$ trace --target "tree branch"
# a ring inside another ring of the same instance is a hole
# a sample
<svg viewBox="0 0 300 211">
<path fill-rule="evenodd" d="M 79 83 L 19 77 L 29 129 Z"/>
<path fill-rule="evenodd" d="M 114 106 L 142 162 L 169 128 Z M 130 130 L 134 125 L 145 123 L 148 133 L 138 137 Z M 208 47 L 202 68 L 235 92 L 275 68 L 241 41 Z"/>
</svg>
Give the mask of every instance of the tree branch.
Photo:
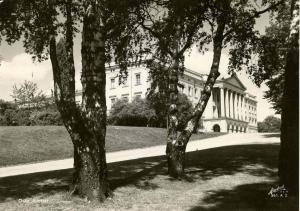
<svg viewBox="0 0 300 211">
<path fill-rule="evenodd" d="M 182 56 L 182 53 L 183 55 L 185 51 L 193 44 L 192 41 L 192 40 L 194 36 L 197 31 L 198 27 L 197 27 L 201 22 L 201 18 L 200 20 L 199 18 L 193 26 L 191 31 L 188 35 L 187 40 L 186 38 L 186 42 L 182 49 L 178 52 L 177 56 L 179 57 Z"/>
<path fill-rule="evenodd" d="M 162 45 L 159 46 L 167 46 L 165 41 L 162 37 L 160 33 L 154 30 L 150 27 L 145 24 L 146 18 L 145 20 L 145 15 L 141 15 L 139 11 L 137 12 L 138 20 L 142 20 L 141 21 L 137 23 L 145 30 L 147 31 L 161 43 Z M 172 57 L 174 56 L 174 54 L 171 50 L 166 47 L 162 48 Z M 144 13 L 147 13 L 147 15 L 152 23 L 153 23 L 151 16 L 148 11 L 145 11 L 144 9 L 140 9 L 144 11 Z"/>
<path fill-rule="evenodd" d="M 198 123 L 205 109 L 209 99 L 211 95 L 212 90 L 216 80 L 220 74 L 219 71 L 219 65 L 221 57 L 222 47 L 222 43 L 224 38 L 223 35 L 224 30 L 226 21 L 225 22 L 224 18 L 218 21 L 218 25 L 214 39 L 213 61 L 212 62 L 211 68 L 200 99 L 196 106 L 195 107 L 193 113 L 188 119 L 186 123 L 186 126 L 179 136 L 178 139 L 178 146 L 183 146 L 185 147 L 188 142 L 191 135 L 198 125 Z"/>
<path fill-rule="evenodd" d="M 261 15 L 271 10 L 276 8 L 278 6 L 284 3 L 286 1 L 282 0 L 278 2 L 263 10 L 255 12 L 254 15 L 253 15 L 244 21 L 243 23 L 239 24 L 240 25 L 244 25 L 248 22 L 254 19 L 254 18 L 258 18 Z M 237 29 L 234 28 L 232 28 L 224 34 L 224 38 L 231 34 L 232 33 Z"/>
<path fill-rule="evenodd" d="M 159 33 L 153 30 L 149 27 L 144 24 L 144 22 L 141 22 L 140 24 L 142 28 L 150 32 L 152 35 L 153 36 L 163 45 L 160 46 L 166 46 L 165 43 L 165 42 L 161 37 Z M 169 49 L 165 47 L 163 48 L 172 58 L 174 55 L 174 53 Z"/>
</svg>

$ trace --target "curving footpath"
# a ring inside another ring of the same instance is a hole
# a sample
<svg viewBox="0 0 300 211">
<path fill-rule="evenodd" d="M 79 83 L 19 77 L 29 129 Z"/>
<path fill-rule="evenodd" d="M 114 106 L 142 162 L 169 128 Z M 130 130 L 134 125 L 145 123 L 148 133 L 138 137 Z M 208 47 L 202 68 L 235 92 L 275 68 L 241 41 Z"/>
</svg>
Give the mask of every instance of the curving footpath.
<svg viewBox="0 0 300 211">
<path fill-rule="evenodd" d="M 256 133 L 232 133 L 221 136 L 200 140 L 193 141 L 189 142 L 187 148 L 187 152 L 207 149 L 226 146 L 236 145 L 259 144 L 269 144 L 280 143 L 279 135 Z M 73 167 L 73 158 L 60 160 L 49 161 L 31 164 L 20 165 L 5 167 L 0 168 L 0 178 L 5 177 L 25 174 L 57 170 L 68 169 Z M 159 146 L 129 150 L 107 153 L 107 162 L 110 163 L 135 159 L 149 157 L 165 155 L 165 145 L 161 145 Z"/>
</svg>

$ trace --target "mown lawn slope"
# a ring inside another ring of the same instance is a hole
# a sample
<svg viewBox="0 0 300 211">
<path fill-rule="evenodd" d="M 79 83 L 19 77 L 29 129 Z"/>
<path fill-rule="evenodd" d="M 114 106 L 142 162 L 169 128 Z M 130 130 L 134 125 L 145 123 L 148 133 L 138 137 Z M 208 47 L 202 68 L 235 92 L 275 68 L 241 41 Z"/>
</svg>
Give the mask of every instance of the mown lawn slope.
<svg viewBox="0 0 300 211">
<path fill-rule="evenodd" d="M 3 127 L 0 127 L 0 166 L 4 166 L 11 165 L 29 163 L 50 160 L 55 160 L 73 157 L 73 146 L 70 138 L 66 130 L 63 126 L 15 126 Z M 107 152 L 117 151 L 129 149 L 148 147 L 158 145 L 164 145 L 166 140 L 166 130 L 161 128 L 139 127 L 132 127 L 110 126 L 107 128 L 106 147 Z M 206 134 L 197 134 L 193 135 L 192 140 L 201 139 L 222 135 L 222 133 L 208 133 Z"/>
</svg>

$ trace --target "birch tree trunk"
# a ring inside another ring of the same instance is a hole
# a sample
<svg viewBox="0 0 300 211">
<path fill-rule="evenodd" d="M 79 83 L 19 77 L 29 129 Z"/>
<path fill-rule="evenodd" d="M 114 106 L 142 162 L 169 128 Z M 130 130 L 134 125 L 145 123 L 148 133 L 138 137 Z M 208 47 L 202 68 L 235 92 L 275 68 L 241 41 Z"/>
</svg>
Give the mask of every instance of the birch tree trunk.
<svg viewBox="0 0 300 211">
<path fill-rule="evenodd" d="M 105 65 L 105 32 L 102 21 L 102 18 L 98 7 L 92 6 L 90 11 L 87 12 L 83 20 L 82 45 L 82 76 L 81 80 L 83 89 L 82 104 L 84 121 L 86 129 L 83 134 L 87 139 L 84 146 L 79 146 L 78 150 L 80 165 L 79 175 L 81 190 L 94 198 L 102 200 L 109 196 L 110 192 L 107 180 L 107 169 L 105 149 L 106 123 L 106 103 L 105 88 L 106 84 Z"/>
<path fill-rule="evenodd" d="M 175 62 L 173 66 L 170 71 L 171 71 L 169 75 L 169 100 L 170 104 L 168 113 L 167 134 L 167 140 L 166 153 L 168 161 L 168 170 L 169 174 L 175 177 L 177 177 L 177 172 L 180 171 L 180 166 L 177 165 L 177 163 L 172 162 L 172 155 L 174 150 L 176 150 L 174 147 L 174 143 L 176 142 L 177 138 L 178 116 L 178 110 L 177 106 L 178 100 L 178 77 L 179 61 L 175 59 Z"/>
<path fill-rule="evenodd" d="M 213 60 L 209 74 L 206 82 L 200 99 L 198 103 L 195 107 L 192 115 L 186 125 L 184 129 L 178 137 L 172 136 L 173 139 L 171 140 L 168 139 L 167 156 L 168 162 L 168 171 L 171 177 L 181 177 L 184 175 L 185 161 L 185 153 L 187 144 L 193 132 L 196 128 L 201 117 L 204 111 L 211 94 L 212 89 L 218 76 L 220 75 L 219 70 L 219 65 L 221 57 L 222 46 L 223 38 L 223 34 L 225 26 L 225 21 L 223 20 L 218 22 L 218 25 L 214 39 L 213 56 Z"/>
<path fill-rule="evenodd" d="M 66 27 L 66 39 L 65 44 L 60 45 L 56 48 L 55 34 L 53 28 L 50 38 L 50 57 L 52 65 L 54 80 L 54 96 L 65 126 L 71 137 L 74 147 L 74 171 L 72 188 L 71 192 L 92 200 L 102 201 L 111 194 L 107 178 L 107 168 L 105 150 L 106 120 L 105 81 L 105 37 L 104 32 L 98 10 L 95 5 L 91 5 L 86 12 L 83 21 L 82 44 L 82 77 L 83 93 L 82 108 L 77 106 L 75 100 L 75 72 L 73 56 L 73 43 L 71 5 L 71 0 L 68 0 L 66 7 L 67 18 Z M 51 1 L 49 1 L 49 7 L 51 7 Z"/>
</svg>

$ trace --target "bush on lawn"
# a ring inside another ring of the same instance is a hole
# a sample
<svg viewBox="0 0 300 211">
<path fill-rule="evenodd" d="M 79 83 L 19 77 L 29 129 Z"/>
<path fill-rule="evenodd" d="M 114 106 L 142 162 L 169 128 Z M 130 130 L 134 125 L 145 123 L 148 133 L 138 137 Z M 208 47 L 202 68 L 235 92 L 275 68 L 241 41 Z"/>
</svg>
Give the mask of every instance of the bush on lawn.
<svg viewBox="0 0 300 211">
<path fill-rule="evenodd" d="M 1 98 L 0 100 L 0 115 L 4 115 L 5 110 L 10 109 L 16 110 L 17 108 L 16 104 L 2 100 Z"/>
<path fill-rule="evenodd" d="M 11 125 L 13 121 L 14 120 L 15 120 L 14 116 L 15 116 L 16 105 L 10 102 L 7 102 L 1 99 L 0 100 L 0 125 L 3 126 Z"/>
<path fill-rule="evenodd" d="M 192 103 L 185 94 L 178 93 L 178 113 L 179 115 L 178 130 L 183 130 L 185 126 L 184 123 L 187 122 L 187 121 L 193 110 L 193 106 Z"/>
<path fill-rule="evenodd" d="M 150 105 L 150 107 L 154 109 L 156 116 L 156 123 L 158 127 L 166 127 L 167 119 L 167 113 L 169 108 L 168 99 L 166 95 L 159 92 L 155 92 L 147 96 L 147 99 Z M 178 120 L 179 118 L 178 126 L 178 130 L 182 130 L 183 129 L 185 125 L 184 124 L 191 113 L 192 113 L 193 107 L 192 103 L 185 94 L 181 93 L 178 93 L 178 102 L 177 106 L 178 110 Z"/>
<path fill-rule="evenodd" d="M 55 105 L 56 104 L 50 103 L 43 107 L 32 109 L 34 108 L 18 108 L 18 106 L 14 103 L 7 102 L 3 100 L 0 99 L 0 125 L 3 126 L 17 126 L 40 125 L 63 125 L 60 114 L 57 109 Z"/>
<path fill-rule="evenodd" d="M 32 124 L 30 120 L 30 116 L 31 112 L 30 110 L 19 110 L 16 112 L 16 116 L 15 116 L 17 124 L 18 125 L 28 126 Z"/>
<path fill-rule="evenodd" d="M 60 113 L 58 111 L 54 110 L 43 110 L 39 111 L 36 111 L 32 112 L 30 117 L 32 126 L 33 125 L 63 125 L 63 124 Z"/>
<path fill-rule="evenodd" d="M 3 111 L 3 114 L 1 114 L 0 121 L 1 126 L 6 126 L 17 125 L 16 112 L 16 110 L 10 108 Z"/>
<path fill-rule="evenodd" d="M 143 99 L 135 98 L 132 103 L 128 103 L 125 99 L 119 100 L 113 105 L 110 114 L 108 118 L 108 124 L 114 125 L 127 126 L 154 126 L 153 123 L 155 120 L 155 114 L 154 110 L 150 108 L 148 103 Z"/>
<path fill-rule="evenodd" d="M 162 127 L 166 127 L 166 119 L 167 115 L 166 111 L 168 107 L 164 100 L 159 98 L 159 96 L 154 96 L 150 99 L 143 99 L 137 98 L 133 100 L 133 102 L 129 103 L 124 99 L 119 100 L 114 104 L 112 106 L 110 113 L 108 117 L 108 124 L 114 125 L 127 126 L 141 126 Z M 192 110 L 192 104 L 186 95 L 182 94 L 179 94 L 178 102 L 179 118 L 178 130 L 184 128 L 184 123 L 188 117 Z"/>
<path fill-rule="evenodd" d="M 26 126 L 31 125 L 31 122 L 29 117 L 31 112 L 28 110 L 17 110 L 13 109 L 9 108 L 11 109 L 6 109 L 2 115 L 0 115 L 0 125 L 5 126 L 11 126 L 24 125 Z"/>
<path fill-rule="evenodd" d="M 270 116 L 266 117 L 263 121 L 264 122 L 258 122 L 258 132 L 280 132 L 281 123 L 281 119 L 274 116 Z"/>
</svg>

